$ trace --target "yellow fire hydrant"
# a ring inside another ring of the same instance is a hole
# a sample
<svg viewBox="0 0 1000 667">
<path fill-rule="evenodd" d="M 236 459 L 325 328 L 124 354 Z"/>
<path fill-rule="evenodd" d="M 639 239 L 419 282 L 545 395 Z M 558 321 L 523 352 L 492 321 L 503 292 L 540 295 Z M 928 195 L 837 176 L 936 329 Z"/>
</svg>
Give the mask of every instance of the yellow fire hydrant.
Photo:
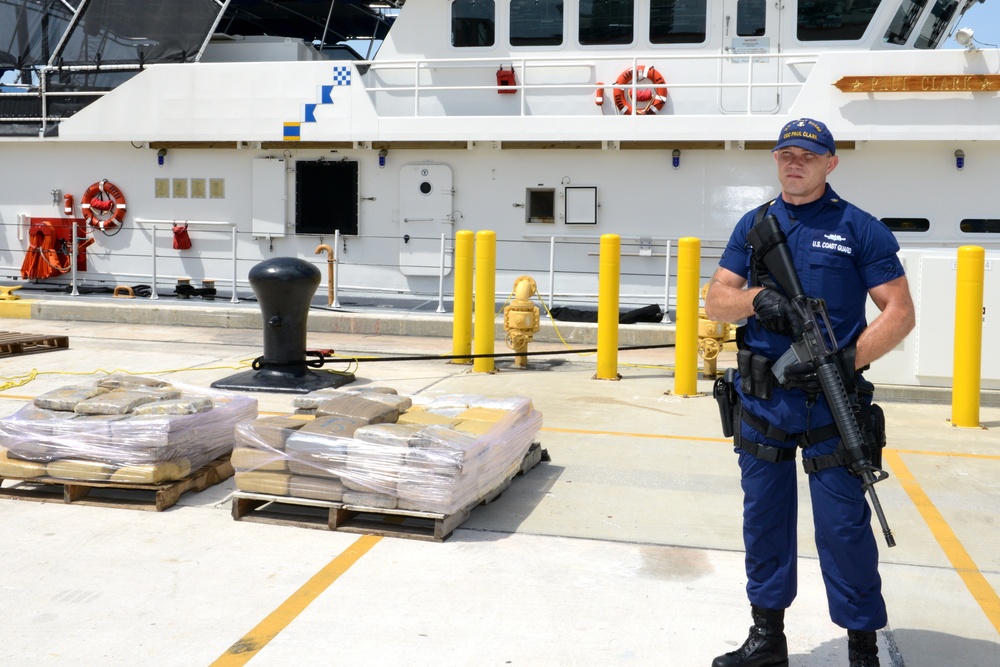
<svg viewBox="0 0 1000 667">
<path fill-rule="evenodd" d="M 539 309 L 531 303 L 530 299 L 537 291 L 536 281 L 528 276 L 521 276 L 515 279 L 513 289 L 514 297 L 509 304 L 504 307 L 504 328 L 506 332 L 505 340 L 508 347 L 516 353 L 514 360 L 514 367 L 527 368 L 527 358 L 526 354 L 528 343 L 532 341 L 534 333 L 538 332 L 540 323 Z"/>
<path fill-rule="evenodd" d="M 700 307 L 699 312 L 698 337 L 698 352 L 704 361 L 702 374 L 703 378 L 713 378 L 717 376 L 717 361 L 724 344 L 730 337 L 731 327 L 730 323 L 719 322 L 708 319 L 704 307 Z M 709 284 L 705 283 L 701 291 L 701 298 L 703 302 L 706 298 Z"/>
</svg>

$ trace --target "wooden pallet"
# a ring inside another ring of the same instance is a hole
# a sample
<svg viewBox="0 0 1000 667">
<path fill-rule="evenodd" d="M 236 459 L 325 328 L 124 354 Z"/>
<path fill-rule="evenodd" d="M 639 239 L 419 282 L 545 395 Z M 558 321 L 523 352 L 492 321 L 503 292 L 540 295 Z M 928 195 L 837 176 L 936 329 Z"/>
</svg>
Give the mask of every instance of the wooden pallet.
<svg viewBox="0 0 1000 667">
<path fill-rule="evenodd" d="M 477 506 L 491 502 L 510 486 L 514 478 L 525 473 L 543 460 L 548 460 L 547 453 L 535 442 L 529 449 L 517 471 L 478 499 L 460 510 L 451 514 L 393 509 L 371 508 L 333 502 L 237 491 L 233 494 L 232 515 L 234 520 L 309 528 L 441 542 L 448 538 L 456 528 L 466 521 Z"/>
<path fill-rule="evenodd" d="M 45 336 L 33 334 L 6 332 L 0 332 L 0 357 L 31 353 L 42 352 L 68 348 L 68 336 Z"/>
<path fill-rule="evenodd" d="M 42 502 L 61 502 L 71 504 L 162 511 L 176 504 L 184 493 L 191 491 L 201 491 L 232 476 L 234 471 L 228 454 L 217 459 L 179 480 L 155 484 L 148 484 L 84 481 L 72 481 L 49 477 L 24 478 L 0 477 L 0 484 L 5 480 L 18 481 L 15 486 L 0 488 L 0 498 L 27 500 Z"/>
</svg>

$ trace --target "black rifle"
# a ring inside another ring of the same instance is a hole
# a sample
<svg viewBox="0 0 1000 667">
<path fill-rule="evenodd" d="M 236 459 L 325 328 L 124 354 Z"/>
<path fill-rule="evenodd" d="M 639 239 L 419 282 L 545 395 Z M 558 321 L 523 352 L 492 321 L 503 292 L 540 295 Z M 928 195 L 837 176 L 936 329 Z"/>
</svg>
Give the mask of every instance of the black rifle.
<svg viewBox="0 0 1000 667">
<path fill-rule="evenodd" d="M 848 394 L 838 365 L 833 356 L 837 351 L 837 342 L 832 330 L 826 305 L 824 299 L 806 297 L 793 263 L 786 237 L 774 215 L 767 215 L 748 232 L 748 240 L 753 249 L 754 260 L 761 262 L 786 296 L 800 321 L 793 325 L 793 339 L 791 351 L 799 362 L 811 362 L 815 369 L 845 449 L 848 467 L 853 474 L 861 479 L 889 547 L 896 546 L 873 484 L 888 478 L 888 473 L 874 465 L 865 446 L 858 420 L 860 408 L 855 397 Z M 781 376 L 784 365 L 791 360 L 784 357 L 775 363 L 775 374 Z M 825 337 L 820 326 L 821 319 L 827 333 Z"/>
</svg>

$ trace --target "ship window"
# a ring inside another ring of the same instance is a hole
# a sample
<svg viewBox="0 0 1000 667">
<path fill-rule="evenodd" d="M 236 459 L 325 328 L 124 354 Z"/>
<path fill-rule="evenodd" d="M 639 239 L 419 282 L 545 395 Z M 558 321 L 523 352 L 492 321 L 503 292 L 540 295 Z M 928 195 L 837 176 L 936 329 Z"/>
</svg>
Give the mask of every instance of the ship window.
<svg viewBox="0 0 1000 667">
<path fill-rule="evenodd" d="M 495 0 L 455 0 L 452 4 L 452 46 L 459 47 L 486 47 L 493 46 L 495 42 Z"/>
<path fill-rule="evenodd" d="M 511 0 L 509 9 L 510 15 L 509 41 L 511 46 L 557 46 L 563 44 L 563 0 Z"/>
<path fill-rule="evenodd" d="M 908 41 L 919 16 L 926 5 L 927 0 L 905 0 L 897 10 L 884 37 L 884 41 L 891 44 L 903 45 Z"/>
<path fill-rule="evenodd" d="M 295 167 L 295 201 L 296 209 L 295 234 L 332 234 L 337 231 L 344 235 L 358 235 L 358 162 L 298 161 Z"/>
<path fill-rule="evenodd" d="M 650 22 L 649 41 L 653 44 L 672 44 L 703 43 L 706 38 L 707 10 L 707 0 L 650 0 Z"/>
<path fill-rule="evenodd" d="M 930 15 L 925 22 L 914 44 L 915 48 L 928 49 L 936 49 L 946 34 L 946 30 L 951 21 L 958 4 L 958 0 L 937 0 L 931 11 Z"/>
<path fill-rule="evenodd" d="M 765 34 L 766 8 L 766 0 L 738 0 L 737 7 L 737 18 L 736 27 L 738 36 L 762 36 Z"/>
<path fill-rule="evenodd" d="M 555 222 L 555 190 L 550 188 L 542 189 L 528 188 L 526 192 L 526 204 L 525 208 L 526 218 L 526 222 L 533 223 L 547 223 L 551 224 Z"/>
<path fill-rule="evenodd" d="M 634 27 L 634 0 L 581 0 L 579 11 L 579 44 L 584 45 L 619 45 L 632 43 Z"/>
<path fill-rule="evenodd" d="M 881 220 L 892 232 L 899 233 L 926 232 L 930 229 L 930 224 L 928 219 L 916 218 L 882 218 Z"/>
<path fill-rule="evenodd" d="M 963 219 L 960 224 L 960 228 L 963 233 L 976 234 L 1000 234 L 1000 219 Z"/>
<path fill-rule="evenodd" d="M 835 9 L 848 3 L 828 3 L 820 2 L 800 3 L 798 8 L 797 29 L 797 38 L 801 41 L 856 41 L 862 38 L 880 4 L 879 0 L 863 0 L 850 3 L 850 9 Z"/>
</svg>

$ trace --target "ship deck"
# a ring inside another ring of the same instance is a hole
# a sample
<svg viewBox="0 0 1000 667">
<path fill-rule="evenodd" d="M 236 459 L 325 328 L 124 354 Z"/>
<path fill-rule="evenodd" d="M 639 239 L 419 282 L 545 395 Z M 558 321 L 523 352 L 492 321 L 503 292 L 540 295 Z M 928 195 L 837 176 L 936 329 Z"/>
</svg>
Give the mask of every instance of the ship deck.
<svg viewBox="0 0 1000 667">
<path fill-rule="evenodd" d="M 355 384 L 388 385 L 409 396 L 462 393 L 529 396 L 545 418 L 538 440 L 548 455 L 489 503 L 478 507 L 442 542 L 233 520 L 233 479 L 181 494 L 175 505 L 160 512 L 72 503 L 0 499 L 0 518 L 8 534 L 0 549 L 7 572 L 1 591 L 7 610 L 0 653 L 5 665 L 221 665 L 356 664 L 383 665 L 703 665 L 743 642 L 749 622 L 740 527 L 741 491 L 732 447 L 722 436 L 710 380 L 698 380 L 699 397 L 673 396 L 673 348 L 620 351 L 620 381 L 597 380 L 595 355 L 532 356 L 526 370 L 499 359 L 496 373 L 476 373 L 467 365 L 432 359 L 358 363 Z M 879 538 L 890 624 L 878 637 L 883 666 L 987 665 L 1000 663 L 1000 492 L 1000 452 L 997 447 L 1000 412 L 995 393 L 983 392 L 982 429 L 951 429 L 947 392 L 881 388 L 888 424 L 887 468 L 891 476 L 876 487 L 898 545 L 889 550 Z M 9 415 L 35 396 L 104 371 L 120 370 L 203 387 L 240 370 L 261 353 L 262 337 L 255 303 L 47 298 L 0 302 L 0 330 L 68 340 L 66 347 L 3 357 L 0 417 Z M 374 306 L 310 312 L 309 349 L 333 349 L 348 370 L 350 357 L 451 354 L 448 315 Z M 785 618 L 792 666 L 846 665 L 846 635 L 829 621 L 812 535 L 805 475 L 800 475 L 799 595 Z M 593 325 L 558 325 L 565 340 L 532 344 L 532 351 L 590 347 Z M 622 326 L 622 346 L 673 340 L 671 325 Z M 254 392 L 261 414 L 291 413 L 291 393 Z M 723 352 L 719 367 L 732 365 L 731 353 Z"/>
</svg>

